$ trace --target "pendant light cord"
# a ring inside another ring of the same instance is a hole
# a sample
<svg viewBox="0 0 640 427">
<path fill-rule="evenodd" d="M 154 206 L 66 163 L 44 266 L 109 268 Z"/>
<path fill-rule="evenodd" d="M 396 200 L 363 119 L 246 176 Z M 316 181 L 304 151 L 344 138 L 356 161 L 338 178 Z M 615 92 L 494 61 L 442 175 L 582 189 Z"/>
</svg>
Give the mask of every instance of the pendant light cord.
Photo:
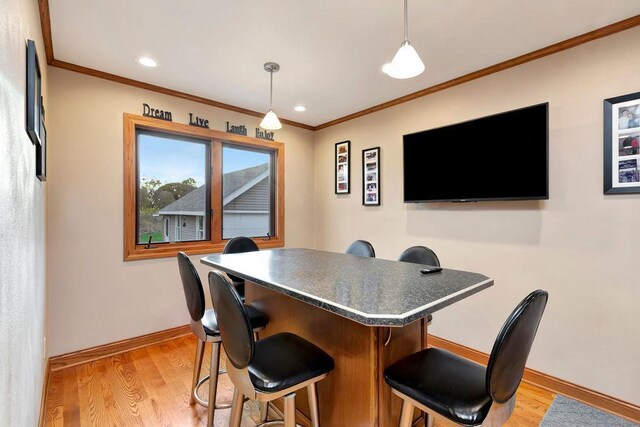
<svg viewBox="0 0 640 427">
<path fill-rule="evenodd" d="M 273 84 L 273 71 L 270 71 L 270 105 L 269 110 L 272 110 L 272 102 Z"/>
<path fill-rule="evenodd" d="M 408 43 L 408 0 L 404 0 L 404 41 Z"/>
</svg>

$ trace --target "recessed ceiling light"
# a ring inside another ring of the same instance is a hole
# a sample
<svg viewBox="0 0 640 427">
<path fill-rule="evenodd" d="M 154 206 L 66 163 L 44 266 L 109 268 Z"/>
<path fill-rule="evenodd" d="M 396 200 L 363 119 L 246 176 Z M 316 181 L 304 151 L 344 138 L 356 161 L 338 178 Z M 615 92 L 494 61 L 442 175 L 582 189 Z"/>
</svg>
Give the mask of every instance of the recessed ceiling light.
<svg viewBox="0 0 640 427">
<path fill-rule="evenodd" d="M 302 105 L 299 105 L 295 107 L 294 106 L 294 110 L 298 112 L 302 112 L 306 111 L 306 107 Z"/>
<path fill-rule="evenodd" d="M 138 63 L 144 66 L 149 67 L 155 67 L 157 66 L 157 62 L 154 60 L 148 57 L 139 57 L 137 60 Z"/>
</svg>

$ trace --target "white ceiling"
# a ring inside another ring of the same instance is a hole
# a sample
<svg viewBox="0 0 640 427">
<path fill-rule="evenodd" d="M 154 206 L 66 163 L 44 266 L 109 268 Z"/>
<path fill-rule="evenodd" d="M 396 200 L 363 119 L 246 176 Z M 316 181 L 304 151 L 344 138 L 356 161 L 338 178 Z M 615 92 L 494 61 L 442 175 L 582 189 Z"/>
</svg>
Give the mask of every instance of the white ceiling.
<svg viewBox="0 0 640 427">
<path fill-rule="evenodd" d="M 409 0 L 409 38 L 426 65 L 426 70 L 421 76 L 407 80 L 394 80 L 380 72 L 381 65 L 391 60 L 402 41 L 403 4 L 401 0 L 125 0 L 49 0 L 55 58 L 61 60 L 257 111 L 268 109 L 269 77 L 263 66 L 263 62 L 276 61 L 282 69 L 274 75 L 274 110 L 281 117 L 315 126 L 592 30 L 640 14 L 640 0 Z M 138 56 L 150 56 L 158 62 L 158 67 L 150 70 L 134 61 Z M 292 109 L 297 104 L 306 105 L 307 111 L 299 114 Z"/>
</svg>

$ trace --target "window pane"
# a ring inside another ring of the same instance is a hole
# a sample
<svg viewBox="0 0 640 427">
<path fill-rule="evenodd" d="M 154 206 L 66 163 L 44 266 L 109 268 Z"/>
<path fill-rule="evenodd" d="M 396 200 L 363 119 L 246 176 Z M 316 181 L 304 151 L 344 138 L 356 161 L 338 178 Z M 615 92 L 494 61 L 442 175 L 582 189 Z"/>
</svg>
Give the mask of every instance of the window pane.
<svg viewBox="0 0 640 427">
<path fill-rule="evenodd" d="M 223 227 L 222 234 L 223 240 L 238 236 L 257 237 L 273 235 L 273 224 L 274 198 L 272 168 L 273 164 L 273 151 L 248 149 L 225 144 L 222 151 L 223 157 L 223 216 L 222 221 Z"/>
<path fill-rule="evenodd" d="M 137 134 L 138 172 L 138 202 L 137 235 L 139 244 L 155 243 L 206 240 L 208 236 L 209 191 L 208 174 L 208 142 L 165 133 L 138 130 Z"/>
</svg>

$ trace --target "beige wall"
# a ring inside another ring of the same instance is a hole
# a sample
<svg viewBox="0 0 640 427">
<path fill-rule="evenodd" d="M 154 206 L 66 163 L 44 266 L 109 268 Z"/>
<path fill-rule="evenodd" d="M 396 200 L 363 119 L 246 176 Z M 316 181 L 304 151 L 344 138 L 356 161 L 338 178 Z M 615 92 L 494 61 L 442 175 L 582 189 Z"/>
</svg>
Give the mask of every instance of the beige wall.
<svg viewBox="0 0 640 427">
<path fill-rule="evenodd" d="M 548 289 L 551 299 L 529 361 L 529 367 L 634 403 L 640 404 L 640 342 L 638 306 L 640 299 L 640 195 L 610 196 L 602 195 L 603 99 L 640 90 L 640 27 L 573 49 L 315 133 L 315 247 L 340 252 L 355 238 L 370 240 L 381 258 L 395 259 L 405 247 L 424 244 L 434 249 L 446 267 L 481 272 L 495 279 L 494 287 L 435 314 L 431 333 L 488 353 L 503 321 L 520 299 L 536 288 Z M 550 103 L 550 201 L 490 202 L 467 204 L 440 203 L 411 205 L 402 203 L 402 135 L 546 101 Z M 361 207 L 361 150 L 365 148 L 381 146 L 382 172 L 382 206 Z M 352 140 L 352 194 L 347 196 L 333 195 L 334 142 Z M 428 66 L 438 58 L 426 58 Z"/>
<path fill-rule="evenodd" d="M 154 107 L 171 111 L 175 122 L 187 123 L 188 112 L 210 119 L 210 128 L 224 130 L 226 121 L 247 126 L 250 133 L 259 123 L 260 119 L 183 100 L 55 68 L 49 68 L 51 101 L 48 116 L 52 133 L 49 169 L 49 219 L 50 337 L 50 354 L 55 355 L 157 331 L 188 323 L 188 316 L 175 258 L 144 261 L 123 262 L 123 112 L 141 114 L 143 101 Z M 286 125 L 282 130 L 276 132 L 276 139 L 285 144 L 286 246 L 311 246 L 313 242 L 313 149 L 312 132 Z M 199 264 L 199 255 L 191 258 L 204 276 L 206 269 Z"/>
<path fill-rule="evenodd" d="M 45 201 L 47 184 L 39 181 L 35 175 L 35 148 L 25 130 L 26 54 L 26 39 L 35 40 L 41 63 L 43 99 L 48 112 L 47 75 L 44 47 L 41 34 L 37 2 L 32 0 L 0 0 L 0 258 L 0 424 L 8 426 L 33 426 L 37 424 L 43 380 L 44 360 L 46 353 L 44 342 L 46 329 L 45 234 Z"/>
<path fill-rule="evenodd" d="M 634 29 L 571 50 L 312 134 L 286 125 L 275 137 L 286 144 L 286 245 L 341 251 L 356 237 L 372 241 L 380 257 L 393 259 L 408 245 L 425 244 L 435 249 L 446 267 L 478 271 L 495 278 L 495 287 L 435 314 L 432 333 L 489 353 L 498 329 L 514 305 L 530 291 L 539 287 L 550 291 L 550 302 L 528 366 L 633 403 L 640 403 L 638 355 L 640 351 L 637 306 L 640 296 L 640 280 L 634 267 L 640 252 L 640 196 L 602 196 L 602 99 L 640 90 L 640 49 L 637 44 L 640 29 Z M 185 122 L 188 111 L 211 119 L 212 128 L 223 129 L 226 120 L 246 124 L 250 130 L 258 125 L 258 119 L 54 68 L 49 69 L 50 91 L 47 121 L 50 138 L 48 213 L 48 270 L 50 285 L 50 354 L 55 355 L 185 324 L 188 319 L 174 259 L 122 262 L 122 112 L 140 113 L 143 102 L 172 111 L 176 122 Z M 403 205 L 401 135 L 546 101 L 550 102 L 550 201 L 535 202 L 489 202 L 470 204 Z M 382 207 L 361 207 L 360 149 L 382 146 Z M 352 141 L 352 195 L 333 195 L 333 143 L 348 139 Z M 192 257 L 202 274 L 207 271 Z M 19 127 L 10 131 L 23 136 Z"/>
</svg>

